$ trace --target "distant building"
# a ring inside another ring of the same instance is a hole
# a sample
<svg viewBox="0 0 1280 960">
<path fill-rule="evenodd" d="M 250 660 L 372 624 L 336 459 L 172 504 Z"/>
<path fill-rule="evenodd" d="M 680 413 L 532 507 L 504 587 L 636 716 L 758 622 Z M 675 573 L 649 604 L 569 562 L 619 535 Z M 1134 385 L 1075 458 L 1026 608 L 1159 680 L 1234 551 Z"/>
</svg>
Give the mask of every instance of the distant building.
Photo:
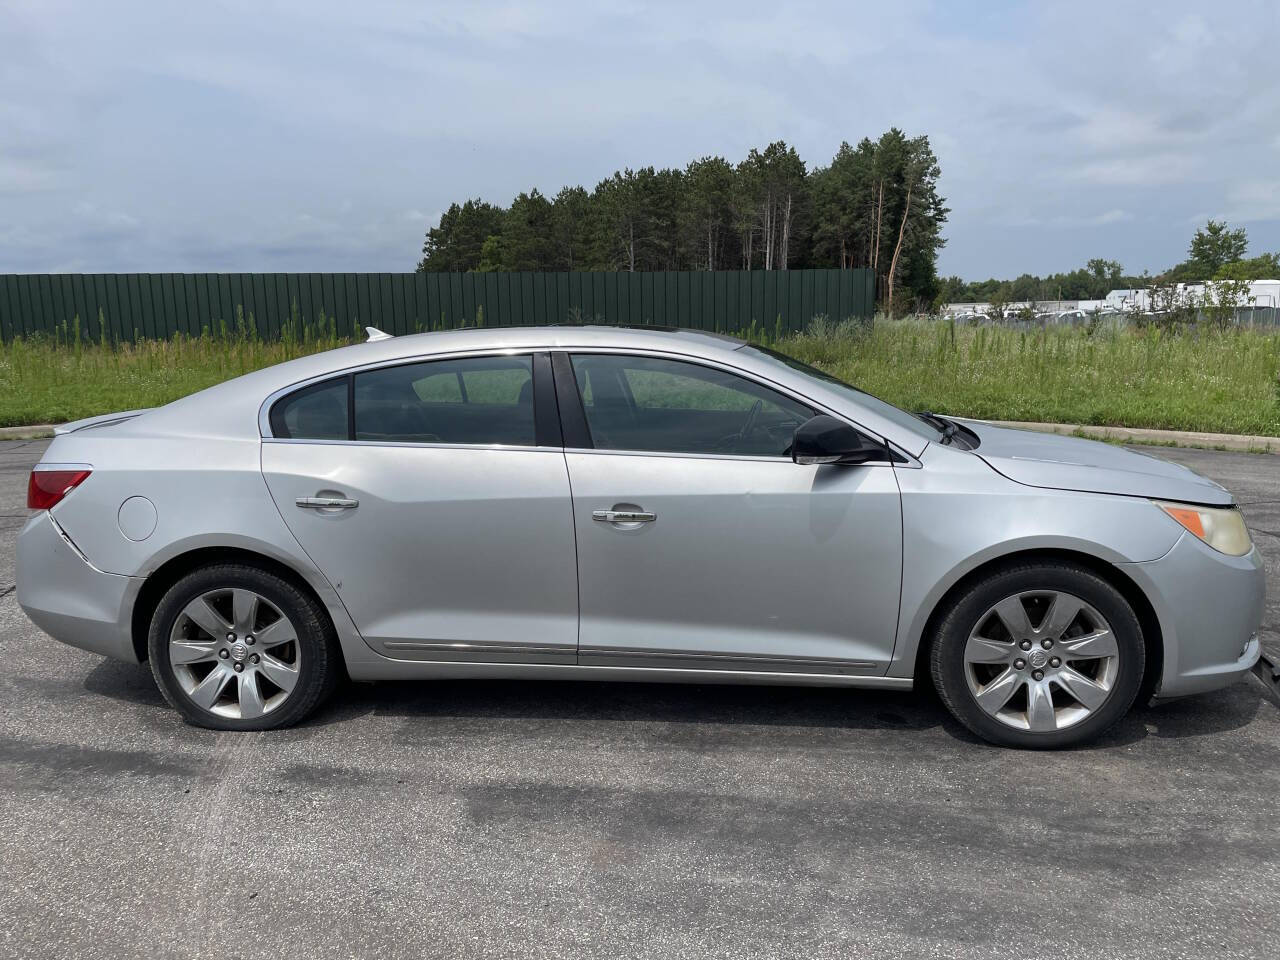
<svg viewBox="0 0 1280 960">
<path fill-rule="evenodd" d="M 1243 292 L 1236 305 L 1240 308 L 1274 308 L 1280 305 L 1280 280 L 1262 280 L 1249 283 L 1247 292 Z M 1148 288 L 1135 289 L 1117 289 L 1109 292 L 1105 301 L 1105 309 L 1119 312 L 1136 311 L 1143 312 L 1151 309 L 1151 298 Z M 1196 284 L 1178 283 L 1175 288 L 1178 297 L 1190 300 L 1202 300 L 1207 292 L 1216 286 L 1216 281 Z"/>
<path fill-rule="evenodd" d="M 1112 311 L 1122 311 L 1130 309 L 1146 309 L 1147 289 L 1143 289 L 1116 289 L 1109 292 L 1103 301 L 1105 309 Z"/>
<path fill-rule="evenodd" d="M 1104 306 L 1104 301 L 1090 300 L 1064 300 L 1010 302 L 1003 305 L 1003 311 L 1006 316 L 1028 310 L 1037 315 L 1047 314 L 1052 315 L 1082 311 L 1087 312 Z M 986 316 L 993 312 L 992 304 L 988 302 L 962 302 L 945 304 L 942 308 L 941 315 L 953 317 Z"/>
<path fill-rule="evenodd" d="M 1027 310 L 1039 316 L 1048 315 L 1053 316 L 1100 311 L 1104 313 L 1146 312 L 1151 310 L 1151 297 L 1148 288 L 1111 290 L 1103 300 L 1047 300 L 1004 304 L 1003 311 L 1006 316 Z M 1274 310 L 1280 306 L 1280 280 L 1260 280 L 1248 284 L 1248 290 L 1240 298 L 1237 304 L 1239 308 L 1269 308 Z M 946 304 L 941 311 L 942 315 L 956 318 L 985 317 L 994 312 L 990 302 L 959 302 Z M 1179 297 L 1189 300 L 1202 300 L 1207 290 L 1215 287 L 1215 280 L 1200 284 L 1177 284 L 1175 289 Z"/>
</svg>

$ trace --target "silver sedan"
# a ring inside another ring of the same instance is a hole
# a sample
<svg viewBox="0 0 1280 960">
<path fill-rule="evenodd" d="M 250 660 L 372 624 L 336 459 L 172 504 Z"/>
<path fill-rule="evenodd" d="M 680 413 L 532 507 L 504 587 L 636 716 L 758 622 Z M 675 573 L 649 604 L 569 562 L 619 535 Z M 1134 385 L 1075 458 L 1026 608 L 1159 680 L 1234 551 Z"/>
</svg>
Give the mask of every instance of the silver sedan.
<svg viewBox="0 0 1280 960">
<path fill-rule="evenodd" d="M 1142 700 L 1211 691 L 1239 679 L 1258 659 L 1264 581 L 1261 561 L 1229 492 L 1180 466 L 1107 445 L 899 409 L 766 347 L 705 333 L 580 327 L 458 331 L 372 341 L 260 370 L 157 409 L 96 417 L 63 427 L 29 478 L 30 517 L 18 541 L 17 596 L 28 617 L 58 641 L 150 667 L 163 694 L 189 722 L 223 730 L 258 730 L 294 724 L 313 712 L 341 678 L 521 678 L 793 684 L 904 689 L 930 680 L 958 721 L 988 741 L 1019 747 L 1058 747 L 1095 737 Z"/>
</svg>

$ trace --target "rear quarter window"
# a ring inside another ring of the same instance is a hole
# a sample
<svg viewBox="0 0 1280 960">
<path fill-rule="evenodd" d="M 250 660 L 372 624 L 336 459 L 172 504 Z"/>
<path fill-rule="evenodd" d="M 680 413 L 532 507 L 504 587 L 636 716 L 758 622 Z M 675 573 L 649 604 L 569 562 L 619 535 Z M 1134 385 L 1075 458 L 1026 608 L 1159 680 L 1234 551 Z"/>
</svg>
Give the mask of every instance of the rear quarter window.
<svg viewBox="0 0 1280 960">
<path fill-rule="evenodd" d="M 304 388 L 279 400 L 272 406 L 269 419 L 273 436 L 286 439 L 345 440 L 349 438 L 348 378 L 344 376 Z"/>
</svg>

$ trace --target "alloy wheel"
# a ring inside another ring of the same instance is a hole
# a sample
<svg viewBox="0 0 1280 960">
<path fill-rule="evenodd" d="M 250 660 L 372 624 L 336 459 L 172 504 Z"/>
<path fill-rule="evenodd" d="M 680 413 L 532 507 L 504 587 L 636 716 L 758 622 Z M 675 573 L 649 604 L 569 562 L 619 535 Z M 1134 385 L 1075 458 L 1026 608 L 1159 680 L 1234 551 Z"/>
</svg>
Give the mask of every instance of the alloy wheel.
<svg viewBox="0 0 1280 960">
<path fill-rule="evenodd" d="M 1049 733 L 1076 725 L 1101 708 L 1113 693 L 1119 667 L 1119 647 L 1110 625 L 1097 609 L 1070 593 L 1048 590 L 1030 590 L 1001 599 L 979 618 L 966 643 L 964 654 L 965 677 L 974 700 L 985 713 L 1012 728 Z"/>
<path fill-rule="evenodd" d="M 189 699 L 200 708 L 226 718 L 252 720 L 278 709 L 285 702 L 297 683 L 302 659 L 295 626 L 275 604 L 257 592 L 243 588 L 228 588 L 205 592 L 186 604 L 175 619 L 169 638 L 168 652 L 173 674 Z"/>
</svg>

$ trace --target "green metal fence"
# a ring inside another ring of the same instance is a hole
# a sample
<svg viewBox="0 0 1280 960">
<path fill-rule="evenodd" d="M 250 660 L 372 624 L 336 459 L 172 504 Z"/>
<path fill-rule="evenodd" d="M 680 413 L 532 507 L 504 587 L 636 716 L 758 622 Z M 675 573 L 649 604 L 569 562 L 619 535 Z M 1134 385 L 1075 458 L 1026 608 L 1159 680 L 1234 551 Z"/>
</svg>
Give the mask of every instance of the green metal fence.
<svg viewBox="0 0 1280 960">
<path fill-rule="evenodd" d="M 20 274 L 0 275 L 0 337 L 56 335 L 114 341 L 252 330 L 266 340 L 316 327 L 322 322 L 344 334 L 367 324 L 397 334 L 461 327 L 591 323 L 663 325 L 733 333 L 752 330 L 780 334 L 801 329 L 816 315 L 836 320 L 871 317 L 874 307 L 874 280 L 870 270 L 825 270 L 619 273 L 456 273 Z"/>
</svg>

